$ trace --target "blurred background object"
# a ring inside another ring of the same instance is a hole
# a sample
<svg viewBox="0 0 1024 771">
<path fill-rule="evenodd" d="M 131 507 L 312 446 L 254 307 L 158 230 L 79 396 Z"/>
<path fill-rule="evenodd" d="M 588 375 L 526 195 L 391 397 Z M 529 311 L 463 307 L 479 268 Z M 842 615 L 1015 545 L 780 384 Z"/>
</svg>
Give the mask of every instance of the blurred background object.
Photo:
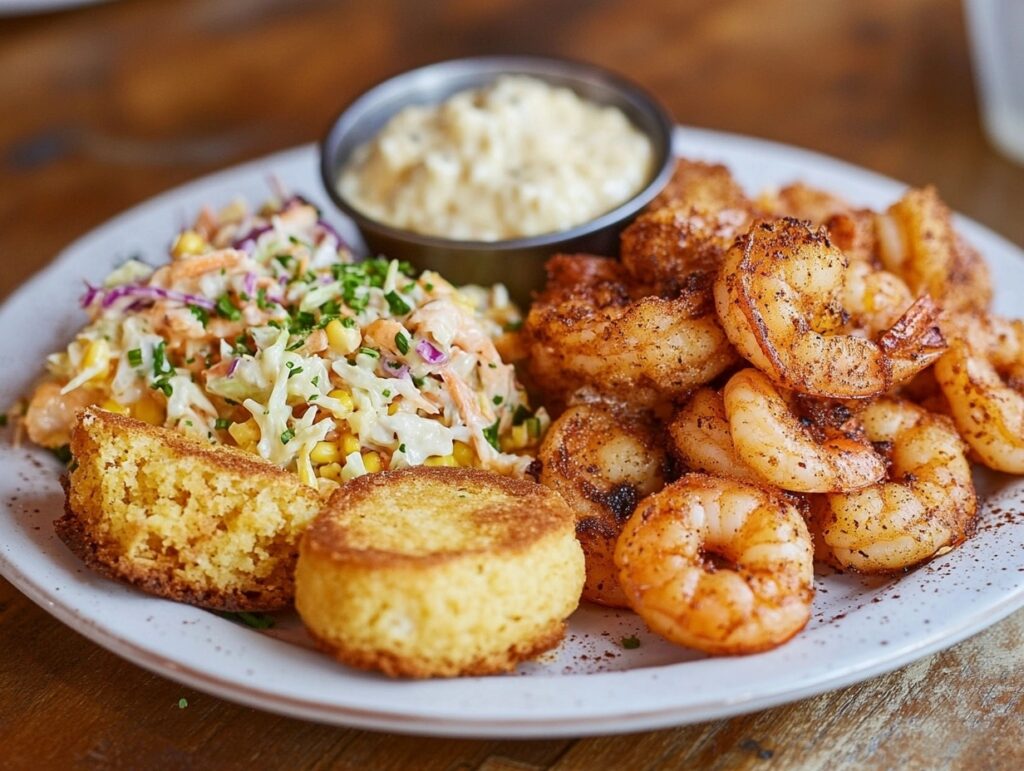
<svg viewBox="0 0 1024 771">
<path fill-rule="evenodd" d="M 319 139 L 340 107 L 377 81 L 419 64 L 462 56 L 509 53 L 558 55 L 588 60 L 621 72 L 657 94 L 681 123 L 764 137 L 828 153 L 916 185 L 935 183 L 948 203 L 1024 246 L 1024 169 L 991 148 L 979 124 L 963 8 L 959 0 L 449 0 L 121 0 L 56 13 L 0 18 L 0 297 L 5 296 L 72 240 L 123 210 L 177 184 L 249 158 Z M 1024 612 L 1015 615 L 957 647 L 870 682 L 750 716 L 625 737 L 525 742 L 422 739 L 319 726 L 244 709 L 151 675 L 77 636 L 0 579 L 0 735 L 4 767 L 67 768 L 258 768 L 286 761 L 291 768 L 372 767 L 467 769 L 718 767 L 831 768 L 1018 768 L 1024 705 Z M 973 0 L 973 5 L 1010 5 L 1019 18 L 1024 0 Z M 1018 27 L 1007 39 L 1020 63 L 1024 39 Z"/>
<path fill-rule="evenodd" d="M 966 0 L 965 4 L 983 121 L 990 140 L 1004 153 L 1018 162 L 1024 164 L 1024 3 L 1019 0 Z"/>
</svg>

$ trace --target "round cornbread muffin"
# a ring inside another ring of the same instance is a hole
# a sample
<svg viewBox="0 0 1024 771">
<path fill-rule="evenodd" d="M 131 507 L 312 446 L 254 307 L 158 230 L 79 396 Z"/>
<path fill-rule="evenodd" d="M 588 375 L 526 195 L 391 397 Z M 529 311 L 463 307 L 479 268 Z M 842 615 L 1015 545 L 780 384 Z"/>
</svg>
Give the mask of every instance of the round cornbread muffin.
<svg viewBox="0 0 1024 771">
<path fill-rule="evenodd" d="M 492 674 L 512 670 L 517 663 L 558 645 L 564 635 L 565 620 L 578 605 L 584 579 L 584 557 L 575 535 L 574 516 L 557 494 L 531 482 L 467 468 L 418 467 L 367 475 L 350 482 L 335 493 L 302 539 L 296 574 L 296 607 L 309 631 L 323 649 L 350 666 L 381 671 L 391 676 L 424 677 Z"/>
</svg>

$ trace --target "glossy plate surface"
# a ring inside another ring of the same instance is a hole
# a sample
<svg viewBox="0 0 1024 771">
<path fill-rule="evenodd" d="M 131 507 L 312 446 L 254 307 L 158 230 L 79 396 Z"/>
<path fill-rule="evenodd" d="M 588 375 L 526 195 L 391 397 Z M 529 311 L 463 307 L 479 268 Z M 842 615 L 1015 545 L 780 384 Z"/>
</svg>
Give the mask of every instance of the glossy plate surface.
<svg viewBox="0 0 1024 771">
<path fill-rule="evenodd" d="M 509 676 L 409 683 L 352 671 L 313 651 L 295 617 L 284 613 L 275 629 L 262 634 L 198 609 L 150 597 L 91 574 L 55 538 L 50 524 L 63 510 L 57 462 L 44 450 L 12 447 L 6 437 L 0 443 L 0 572 L 26 595 L 76 631 L 137 664 L 201 690 L 255 707 L 323 722 L 433 735 L 548 737 L 631 731 L 706 720 L 768 707 L 863 680 L 947 647 L 1024 606 L 1024 514 L 1024 480 L 992 474 L 977 477 L 984 504 L 976 536 L 957 550 L 897 580 L 871 580 L 821 573 L 813 621 L 795 640 L 773 652 L 741 658 L 708 659 L 659 641 L 629 614 L 584 607 L 573 616 L 567 641 L 557 651 Z M 205 202 L 220 206 L 240 194 L 256 202 L 267 196 L 270 174 L 330 210 L 318 182 L 316 150 L 309 145 L 198 180 L 134 208 L 77 241 L 0 307 L 0 410 L 24 394 L 40 373 L 45 354 L 63 347 L 85 319 L 76 302 L 86 279 L 99 282 L 118 261 L 135 254 L 159 263 L 172 236 Z M 855 203 L 882 208 L 899 196 L 904 186 L 832 159 L 764 141 L 682 128 L 676 135 L 678 153 L 726 163 L 750 191 L 797 179 L 841 193 Z M 960 220 L 961 231 L 989 260 L 995 279 L 998 311 L 1019 315 L 1024 286 L 1024 253 L 977 223 Z M 641 647 L 626 651 L 619 641 L 635 634 Z M 346 238 L 355 236 L 350 224 L 334 218 Z"/>
</svg>

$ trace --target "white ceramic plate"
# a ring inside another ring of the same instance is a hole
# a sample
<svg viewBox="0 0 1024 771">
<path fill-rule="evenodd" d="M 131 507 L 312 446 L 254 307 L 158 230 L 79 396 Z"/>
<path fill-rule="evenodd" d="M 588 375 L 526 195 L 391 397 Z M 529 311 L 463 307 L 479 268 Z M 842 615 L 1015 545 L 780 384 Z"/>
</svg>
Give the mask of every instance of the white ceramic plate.
<svg viewBox="0 0 1024 771">
<path fill-rule="evenodd" d="M 270 633 L 260 633 L 195 608 L 157 599 L 91 574 L 55 538 L 50 524 L 62 510 L 58 464 L 48 453 L 0 442 L 0 572 L 52 615 L 101 645 L 148 669 L 224 698 L 284 714 L 337 724 L 437 735 L 547 737 L 632 731 L 706 720 L 764 708 L 850 684 L 893 669 L 959 641 L 1024 605 L 1024 517 L 1013 519 L 1024 501 L 1024 480 L 984 473 L 977 481 L 985 501 L 977 535 L 954 552 L 896 580 L 867 580 L 832 574 L 820 574 L 813 621 L 795 640 L 769 653 L 739 658 L 708 659 L 657 640 L 633 615 L 587 607 L 573 615 L 567 640 L 557 651 L 509 676 L 420 682 L 395 681 L 350 670 L 313 651 L 296 618 L 285 613 Z M 160 196 L 124 214 L 76 242 L 0 308 L 0 407 L 23 395 L 39 374 L 44 355 L 65 345 L 85 318 L 76 303 L 84 278 L 99 281 L 114 264 L 133 254 L 162 261 L 170 238 L 205 203 L 223 204 L 240 193 L 257 202 L 267 195 L 270 174 L 329 208 L 319 188 L 315 149 L 309 145 L 208 177 Z M 768 142 L 695 130 L 678 131 L 679 153 L 725 162 L 751 191 L 796 179 L 839 192 L 855 202 L 882 208 L 900 195 L 903 185 L 828 158 Z M 1012 298 L 1024 291 L 1024 263 L 1020 249 L 971 221 L 959 221 L 965 236 L 983 252 L 993 268 L 999 311 L 1020 313 Z M 619 641 L 635 634 L 641 647 L 626 651 Z M 354 238 L 353 228 L 339 221 L 343 233 Z"/>
</svg>

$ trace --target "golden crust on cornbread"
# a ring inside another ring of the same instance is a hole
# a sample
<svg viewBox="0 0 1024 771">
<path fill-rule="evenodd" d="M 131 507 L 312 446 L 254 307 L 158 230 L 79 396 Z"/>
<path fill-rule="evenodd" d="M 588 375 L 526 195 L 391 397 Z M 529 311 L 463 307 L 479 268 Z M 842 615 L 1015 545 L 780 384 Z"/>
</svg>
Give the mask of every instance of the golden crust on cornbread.
<svg viewBox="0 0 1024 771">
<path fill-rule="evenodd" d="M 578 605 L 584 578 L 583 553 L 574 535 L 574 516 L 557 494 L 535 483 L 468 468 L 420 467 L 363 476 L 337 490 L 302 540 L 296 575 L 296 607 L 318 645 L 346 664 L 395 676 L 423 677 L 491 674 L 511 670 L 518 663 L 558 644 L 564 634 L 565 620 Z"/>
<path fill-rule="evenodd" d="M 69 548 L 95 570 L 159 596 L 219 610 L 273 610 L 289 606 L 293 596 L 293 575 L 299 537 L 322 505 L 319 494 L 290 473 L 255 456 L 231 448 L 206 444 L 171 430 L 91 407 L 84 411 L 72 432 L 70 447 L 75 461 L 66 483 L 65 515 L 54 523 L 57 533 Z"/>
</svg>

